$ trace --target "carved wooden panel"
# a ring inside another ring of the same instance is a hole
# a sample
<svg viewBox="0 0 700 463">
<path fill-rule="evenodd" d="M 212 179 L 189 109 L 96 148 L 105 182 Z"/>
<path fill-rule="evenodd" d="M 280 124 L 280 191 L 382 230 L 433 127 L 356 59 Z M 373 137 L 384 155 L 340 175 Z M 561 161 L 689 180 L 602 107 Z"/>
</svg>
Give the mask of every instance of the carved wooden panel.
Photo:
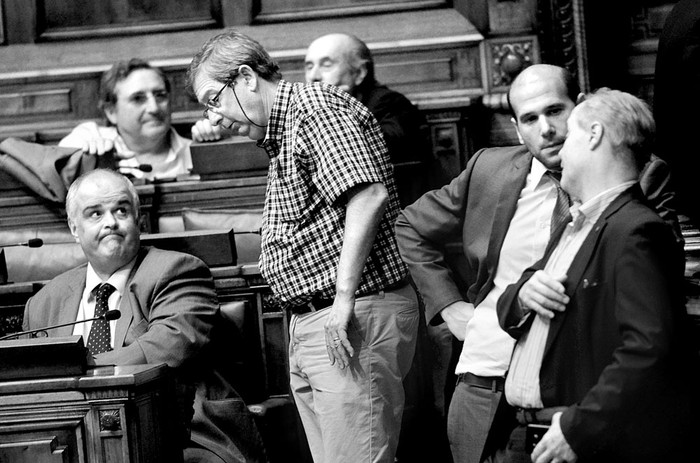
<svg viewBox="0 0 700 463">
<path fill-rule="evenodd" d="M 255 22 L 272 22 L 327 17 L 335 17 L 345 15 L 394 11 L 400 11 L 430 7 L 441 7 L 446 6 L 450 3 L 445 0 L 299 0 L 292 2 L 288 0 L 255 0 L 251 1 L 239 1 L 239 3 L 250 8 L 250 18 Z"/>
<path fill-rule="evenodd" d="M 489 79 L 488 84 L 490 91 L 506 91 L 515 76 L 526 67 L 532 64 L 539 62 L 539 52 L 537 38 L 534 36 L 526 36 L 522 37 L 511 37 L 496 39 L 488 39 L 486 47 L 487 63 L 489 63 Z"/>
<path fill-rule="evenodd" d="M 157 32 L 163 31 L 206 28 L 220 26 L 220 0 L 210 0 L 205 2 L 200 0 L 112 0 L 108 2 L 89 0 L 36 0 L 37 4 L 37 13 L 38 37 L 43 40 L 69 39 L 109 35 Z"/>
</svg>

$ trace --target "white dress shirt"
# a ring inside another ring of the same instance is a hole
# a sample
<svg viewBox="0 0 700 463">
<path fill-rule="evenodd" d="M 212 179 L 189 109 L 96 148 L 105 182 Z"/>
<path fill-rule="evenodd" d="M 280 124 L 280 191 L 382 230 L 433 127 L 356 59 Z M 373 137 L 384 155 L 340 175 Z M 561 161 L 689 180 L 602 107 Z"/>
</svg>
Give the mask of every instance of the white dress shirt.
<svg viewBox="0 0 700 463">
<path fill-rule="evenodd" d="M 523 408 L 543 408 L 540 391 L 539 377 L 545 347 L 550 325 L 550 319 L 536 315 L 529 331 L 522 336 L 516 345 L 505 386 L 506 398 L 511 405 Z M 556 277 L 566 274 L 581 246 L 602 213 L 621 193 L 636 182 L 629 181 L 607 190 L 582 204 L 574 204 L 571 208 L 572 221 L 568 224 L 545 266 L 544 271 L 551 276 Z"/>
<path fill-rule="evenodd" d="M 84 141 L 99 138 L 112 140 L 118 156 L 118 166 L 123 173 L 128 173 L 136 178 L 144 178 L 150 180 L 164 178 L 173 178 L 179 175 L 188 174 L 192 167 L 190 148 L 191 140 L 181 137 L 174 129 L 170 129 L 170 149 L 167 155 L 137 154 L 130 150 L 114 126 L 99 126 L 96 122 L 89 121 L 80 124 L 74 128 L 72 132 L 61 140 L 58 146 L 63 147 L 81 148 Z M 152 172 L 143 172 L 135 168 L 143 164 L 149 164 L 152 168 Z M 124 170 L 133 166 L 134 169 Z"/>
<path fill-rule="evenodd" d="M 107 281 L 102 281 L 89 262 L 87 266 L 86 283 L 76 319 L 76 321 L 89 319 L 94 317 L 96 301 L 93 291 L 98 286 L 104 283 L 110 283 L 116 290 L 109 296 L 108 303 L 108 310 L 119 310 L 122 297 L 126 288 L 128 277 L 135 263 L 135 258 L 132 261 L 111 275 Z M 91 321 L 74 325 L 73 335 L 82 335 L 85 343 L 87 342 L 92 323 Z M 114 349 L 114 343 L 117 320 L 110 320 L 110 332 L 111 336 L 110 345 Z"/>
<path fill-rule="evenodd" d="M 547 168 L 534 157 L 529 172 L 517 203 L 517 207 L 506 234 L 502 245 L 494 281 L 494 287 L 483 301 L 475 308 L 473 317 L 467 324 L 462 351 L 455 372 L 459 374 L 468 372 L 480 376 L 504 376 L 508 368 L 515 341 L 499 326 L 496 309 L 498 299 L 508 285 L 517 281 L 525 269 L 537 262 L 543 255 L 550 236 L 550 223 L 557 196 L 557 190 L 552 180 L 545 174 Z"/>
</svg>

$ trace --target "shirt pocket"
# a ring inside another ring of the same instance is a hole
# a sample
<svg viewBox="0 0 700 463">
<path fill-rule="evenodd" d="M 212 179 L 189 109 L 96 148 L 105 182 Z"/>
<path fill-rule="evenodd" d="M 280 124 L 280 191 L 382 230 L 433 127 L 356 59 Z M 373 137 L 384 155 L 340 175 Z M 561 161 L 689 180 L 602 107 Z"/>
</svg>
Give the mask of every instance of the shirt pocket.
<svg viewBox="0 0 700 463">
<path fill-rule="evenodd" d="M 308 186 L 300 176 L 295 175 L 273 178 L 270 184 L 270 212 L 279 220 L 283 222 L 298 223 L 302 221 L 305 214 L 308 210 L 309 195 Z"/>
</svg>

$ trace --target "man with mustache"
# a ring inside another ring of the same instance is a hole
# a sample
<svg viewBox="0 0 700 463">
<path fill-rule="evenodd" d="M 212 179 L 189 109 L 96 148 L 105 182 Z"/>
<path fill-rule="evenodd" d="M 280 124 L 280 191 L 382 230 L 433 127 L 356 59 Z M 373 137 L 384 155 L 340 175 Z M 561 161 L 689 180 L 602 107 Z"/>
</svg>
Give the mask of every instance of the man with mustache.
<svg viewBox="0 0 700 463">
<path fill-rule="evenodd" d="M 100 126 L 94 122 L 83 122 L 58 143 L 63 147 L 82 148 L 86 154 L 103 155 L 113 150 L 120 172 L 130 176 L 149 180 L 171 178 L 188 173 L 192 166 L 190 151 L 191 140 L 182 137 L 171 127 L 170 83 L 162 71 L 139 59 L 132 59 L 127 62 L 118 62 L 102 75 L 98 105 L 105 117 L 108 126 Z M 152 170 L 146 173 L 138 168 L 142 165 L 149 165 Z"/>
<path fill-rule="evenodd" d="M 190 440 L 172 443 L 184 447 L 185 462 L 236 463 L 265 461 L 260 437 L 245 405 L 235 391 L 214 369 L 217 354 L 227 355 L 220 330 L 222 320 L 210 270 L 202 261 L 188 254 L 140 246 L 138 194 L 129 180 L 114 171 L 99 169 L 84 174 L 71 184 L 66 201 L 69 228 L 87 257 L 87 263 L 56 277 L 27 302 L 23 322 L 25 330 L 92 318 L 108 310 L 120 310 L 119 320 L 87 322 L 48 331 L 51 336 L 82 335 L 94 363 L 98 365 L 166 364 L 175 370 L 180 398 L 186 407 L 182 412 L 191 430 Z"/>
<path fill-rule="evenodd" d="M 550 65 L 532 65 L 520 73 L 512 84 L 508 95 L 515 127 L 522 146 L 485 149 L 472 156 L 464 172 L 445 187 L 428 193 L 403 211 L 397 220 L 396 231 L 400 251 L 425 302 L 427 323 L 446 322 L 451 332 L 464 343 L 456 370 L 458 380 L 448 413 L 448 435 L 454 460 L 459 463 L 489 461 L 503 453 L 515 420 L 515 412 L 506 402 L 503 394 L 505 379 L 515 341 L 497 324 L 496 303 L 506 286 L 517 281 L 523 271 L 542 257 L 562 209 L 568 210 L 568 198 L 560 193 L 557 177 L 560 170 L 559 152 L 567 135 L 566 122 L 580 94 L 576 80 L 566 69 Z M 662 161 L 657 160 L 646 168 L 640 180 L 647 195 L 672 223 L 674 212 L 666 209 L 672 195 L 667 189 L 667 168 Z M 447 265 L 444 245 L 461 239 L 466 262 L 460 273 L 467 286 L 460 289 L 452 269 Z"/>
</svg>

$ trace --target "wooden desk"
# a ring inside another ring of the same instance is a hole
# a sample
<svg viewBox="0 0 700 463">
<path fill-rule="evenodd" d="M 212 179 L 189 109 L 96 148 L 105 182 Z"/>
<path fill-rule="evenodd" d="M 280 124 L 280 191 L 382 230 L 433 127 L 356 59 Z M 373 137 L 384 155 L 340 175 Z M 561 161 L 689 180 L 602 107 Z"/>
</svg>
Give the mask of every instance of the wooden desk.
<svg viewBox="0 0 700 463">
<path fill-rule="evenodd" d="M 165 365 L 139 365 L 120 367 L 103 367 L 91 370 L 83 376 L 0 382 L 0 461 L 16 463 L 71 462 L 91 463 L 116 462 L 182 462 L 182 452 L 169 415 L 169 374 Z"/>
</svg>

